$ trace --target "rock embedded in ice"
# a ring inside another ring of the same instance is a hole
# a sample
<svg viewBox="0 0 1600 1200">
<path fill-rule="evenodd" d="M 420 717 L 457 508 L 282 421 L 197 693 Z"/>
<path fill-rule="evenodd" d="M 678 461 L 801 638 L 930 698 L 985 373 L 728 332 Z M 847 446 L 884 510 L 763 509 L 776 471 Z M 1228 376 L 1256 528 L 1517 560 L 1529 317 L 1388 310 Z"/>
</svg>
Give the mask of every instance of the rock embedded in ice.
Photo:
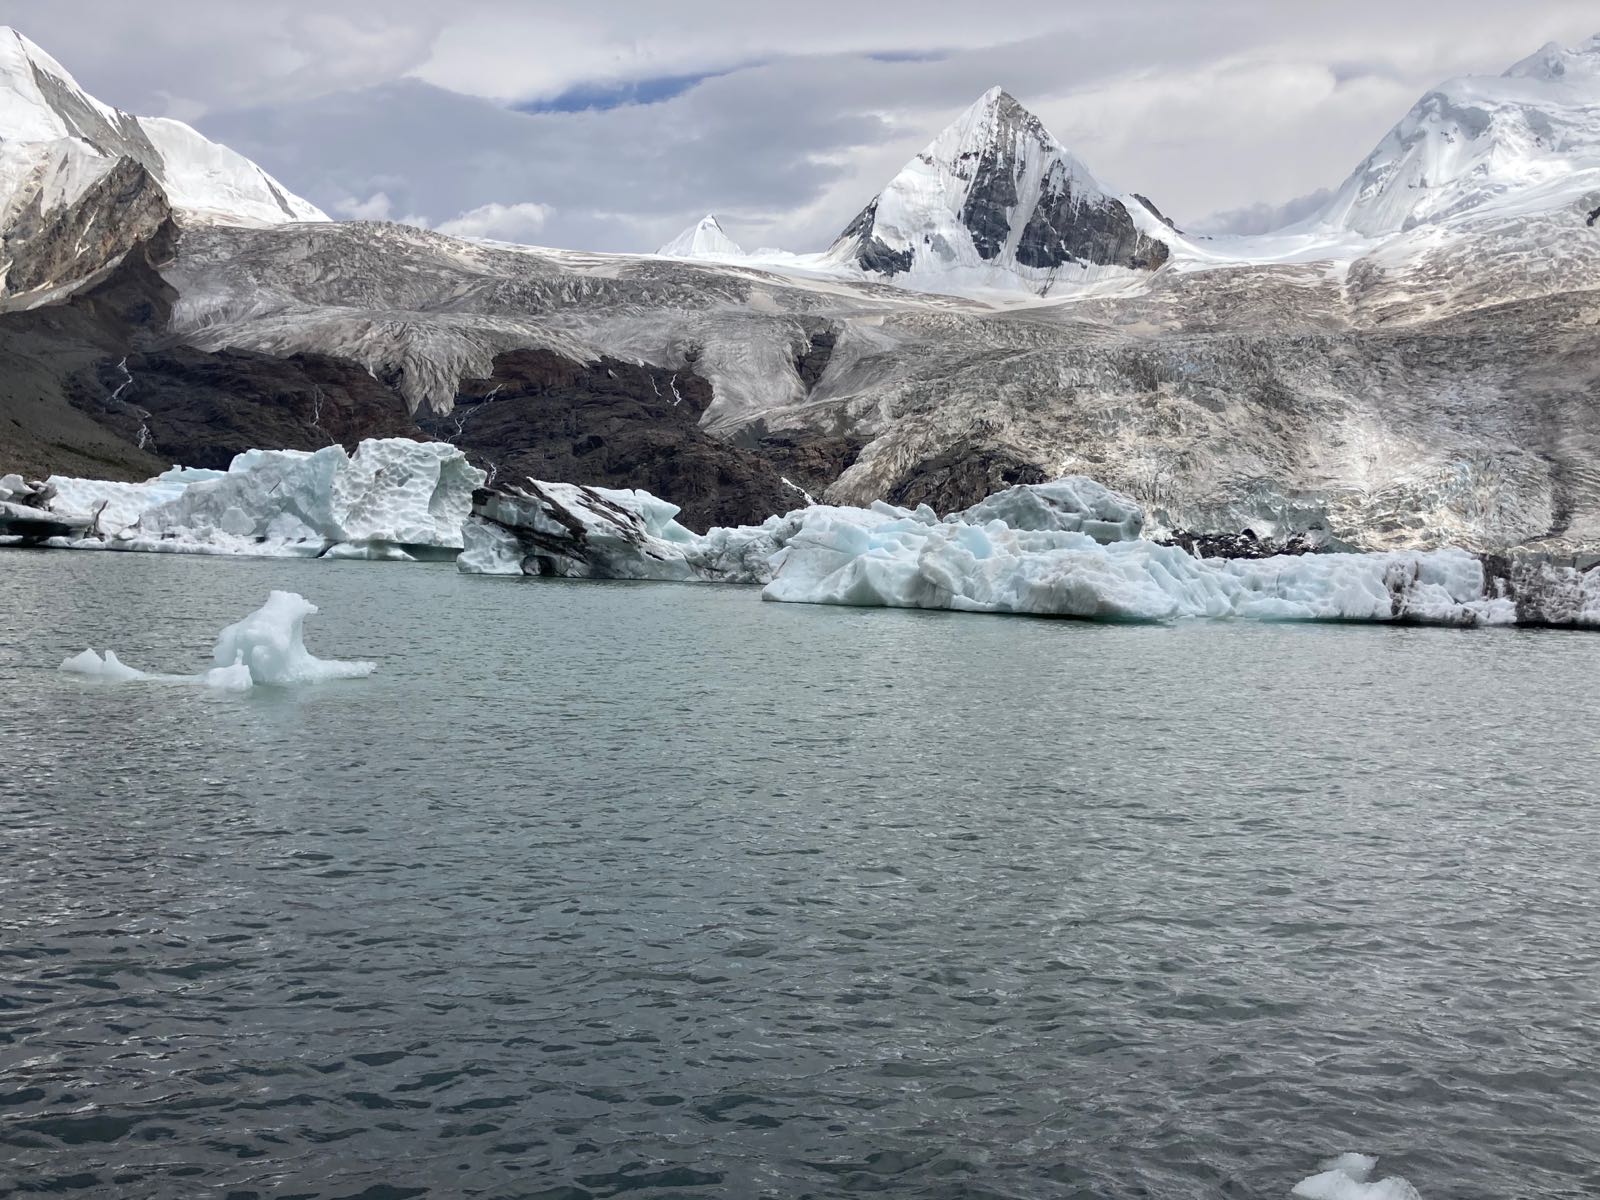
<svg viewBox="0 0 1600 1200">
<path fill-rule="evenodd" d="M 816 505 L 753 525 L 696 535 L 674 521 L 678 509 L 644 492 L 541 483 L 479 491 L 457 567 L 467 573 L 765 583 L 763 598 L 781 602 L 923 608 L 1120 621 L 1161 621 L 1198 617 L 1294 621 L 1347 621 L 1474 626 L 1526 624 L 1600 628 L 1600 568 L 1588 572 L 1538 561 L 1498 559 L 1460 551 L 1312 554 L 1251 559 L 1200 559 L 1179 546 L 1128 536 L 1140 517 L 1136 506 L 1088 480 L 1073 479 L 1008 490 L 943 521 L 925 506 L 913 511 L 878 502 L 868 508 Z"/>
<path fill-rule="evenodd" d="M 1068 476 L 1041 484 L 1019 485 L 994 494 L 967 509 L 947 517 L 946 521 L 980 525 L 996 519 L 1013 530 L 1083 532 L 1102 544 L 1139 538 L 1144 522 L 1144 512 L 1134 500 L 1083 476 Z"/>
<path fill-rule="evenodd" d="M 1511 575 L 1485 572 L 1485 560 L 1461 550 L 1313 555 L 1250 560 L 1197 559 L 1178 547 L 1137 540 L 1098 544 L 1088 534 L 1059 530 L 1015 530 L 993 521 L 979 527 L 955 520 L 935 524 L 884 506 L 876 510 L 803 510 L 773 561 L 775 572 L 763 598 L 783 602 L 926 608 L 1132 621 L 1161 621 L 1187 617 L 1390 622 L 1463 626 L 1537 624 L 1600 627 L 1600 572 L 1548 566 Z"/>
<path fill-rule="evenodd" d="M 505 486 L 476 493 L 473 519 L 464 531 L 465 550 L 456 562 L 463 573 L 565 577 L 748 583 L 763 582 L 768 576 L 766 560 L 777 549 L 773 532 L 783 519 L 775 517 L 762 526 L 716 529 L 699 536 L 677 522 L 678 507 L 638 489 L 610 489 L 528 480 L 526 486 Z"/>
<path fill-rule="evenodd" d="M 1321 1172 L 1300 1182 L 1290 1194 L 1299 1200 L 1421 1200 L 1419 1193 L 1406 1179 L 1396 1176 L 1370 1182 L 1378 1161 L 1375 1157 L 1349 1152 L 1323 1163 Z"/>
</svg>

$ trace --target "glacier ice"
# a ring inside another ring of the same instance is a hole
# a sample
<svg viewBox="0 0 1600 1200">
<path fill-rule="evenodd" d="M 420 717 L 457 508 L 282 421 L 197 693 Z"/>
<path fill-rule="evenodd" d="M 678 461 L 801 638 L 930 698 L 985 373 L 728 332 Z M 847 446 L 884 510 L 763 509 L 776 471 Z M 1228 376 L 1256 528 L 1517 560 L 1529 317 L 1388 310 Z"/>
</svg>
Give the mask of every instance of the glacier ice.
<svg viewBox="0 0 1600 1200">
<path fill-rule="evenodd" d="M 464 531 L 465 550 L 457 559 L 458 568 L 465 573 L 483 574 L 751 583 L 765 581 L 766 561 L 778 549 L 776 532 L 789 518 L 770 518 L 764 525 L 715 530 L 700 536 L 675 521 L 680 508 L 641 490 L 600 488 L 528 480 L 526 486 L 508 486 L 482 494 Z"/>
<path fill-rule="evenodd" d="M 52 512 L 91 523 L 88 537 L 60 544 L 83 548 L 290 557 L 410 559 L 407 547 L 453 551 L 462 548 L 462 525 L 470 512 L 473 492 L 487 477 L 449 443 L 392 438 L 363 440 L 352 457 L 336 444 L 314 452 L 291 450 L 249 450 L 235 457 L 226 472 L 176 467 L 147 482 L 134 484 L 56 477 Z"/>
<path fill-rule="evenodd" d="M 1304 1180 L 1295 1186 L 1291 1194 L 1299 1200 L 1422 1200 L 1417 1190 L 1403 1177 L 1393 1176 L 1374 1182 L 1370 1181 L 1378 1161 L 1375 1157 L 1357 1153 L 1347 1153 L 1322 1163 L 1320 1173 Z"/>
<path fill-rule="evenodd" d="M 304 619 L 320 610 L 296 592 L 272 591 L 265 606 L 220 632 L 212 657 L 215 669 L 226 669 L 240 665 L 247 667 L 253 683 L 283 686 L 327 680 L 366 677 L 376 669 L 376 663 L 323 660 L 310 655 L 303 642 Z"/>
<path fill-rule="evenodd" d="M 1087 534 L 1065 530 L 1015 530 L 995 520 L 979 526 L 950 520 L 931 525 L 911 512 L 897 514 L 886 507 L 869 518 L 840 519 L 834 512 L 808 510 L 773 560 L 774 576 L 762 596 L 787 602 L 950 609 L 958 611 L 1066 616 L 1101 620 L 1160 621 L 1185 617 L 1375 621 L 1464 625 L 1517 623 L 1515 600 L 1491 594 L 1481 559 L 1462 550 L 1287 556 L 1256 560 L 1198 559 L 1177 546 L 1136 539 L 1100 544 Z M 1600 623 L 1600 583 L 1575 573 L 1564 581 L 1577 596 L 1572 623 Z"/>
<path fill-rule="evenodd" d="M 65 518 L 87 522 L 91 536 L 118 538 L 126 535 L 137 526 L 146 512 L 181 496 L 189 483 L 181 478 L 169 478 L 169 472 L 148 481 L 133 483 L 90 479 L 53 475 L 45 482 L 55 493 L 49 503 L 50 511 Z"/>
<path fill-rule="evenodd" d="M 676 522 L 677 508 L 644 492 L 543 483 L 480 492 L 457 568 L 469 573 L 752 583 L 765 585 L 762 598 L 779 602 L 916 608 L 1146 622 L 1191 618 L 1380 622 L 1466 626 L 1526 624 L 1600 628 L 1600 571 L 1474 554 L 1461 550 L 1283 555 L 1256 559 L 1202 558 L 1181 547 L 1138 537 L 1142 516 L 1134 502 L 1091 481 L 1068 479 L 1013 488 L 942 520 L 928 508 L 810 506 L 753 526 L 715 529 L 698 536 Z"/>
<path fill-rule="evenodd" d="M 368 677 L 376 668 L 376 663 L 323 660 L 311 655 L 304 646 L 303 629 L 305 618 L 318 612 L 317 607 L 295 592 L 272 591 L 264 605 L 240 621 L 225 628 L 217 637 L 211 669 L 195 675 L 149 673 L 124 664 L 112 650 L 102 656 L 90 648 L 61 662 L 60 671 L 111 683 L 142 682 L 199 685 L 219 690 L 242 691 L 257 685 L 288 686 L 329 680 Z"/>
<path fill-rule="evenodd" d="M 1041 484 L 1012 486 L 947 519 L 977 526 L 996 519 L 1014 530 L 1083 532 L 1102 544 L 1138 538 L 1145 520 L 1141 508 L 1128 497 L 1084 476 L 1069 476 Z"/>
</svg>

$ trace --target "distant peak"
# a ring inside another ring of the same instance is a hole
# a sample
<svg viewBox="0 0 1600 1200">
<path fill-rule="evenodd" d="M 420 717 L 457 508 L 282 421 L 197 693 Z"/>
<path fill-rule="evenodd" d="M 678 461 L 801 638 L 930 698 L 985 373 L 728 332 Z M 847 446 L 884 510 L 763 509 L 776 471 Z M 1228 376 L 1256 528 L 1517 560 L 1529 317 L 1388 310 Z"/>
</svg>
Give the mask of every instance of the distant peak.
<svg viewBox="0 0 1600 1200">
<path fill-rule="evenodd" d="M 690 227 L 656 252 L 662 256 L 684 258 L 725 257 L 738 257 L 744 254 L 743 249 L 727 235 L 714 214 L 708 214 L 696 224 Z"/>
<path fill-rule="evenodd" d="M 1591 80 L 1600 79 L 1600 33 L 1571 47 L 1555 42 L 1548 43 L 1529 57 L 1517 63 L 1505 72 L 1504 77 L 1542 80 L 1548 82 L 1561 82 L 1574 79 Z"/>
</svg>

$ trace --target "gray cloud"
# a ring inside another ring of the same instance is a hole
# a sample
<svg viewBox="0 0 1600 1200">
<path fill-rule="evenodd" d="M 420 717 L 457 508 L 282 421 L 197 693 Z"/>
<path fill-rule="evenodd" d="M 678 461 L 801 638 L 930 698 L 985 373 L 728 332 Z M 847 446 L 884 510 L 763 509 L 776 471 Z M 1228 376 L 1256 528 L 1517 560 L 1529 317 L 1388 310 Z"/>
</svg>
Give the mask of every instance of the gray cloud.
<svg viewBox="0 0 1600 1200">
<path fill-rule="evenodd" d="M 2 15 L 55 54 L 98 96 L 130 110 L 180 115 L 251 156 L 331 213 L 412 219 L 587 248 L 649 250 L 710 210 L 743 245 L 822 246 L 910 155 L 991 84 L 1008 86 L 1109 184 L 1146 193 L 1183 224 L 1209 212 L 1225 223 L 1267 220 L 1313 190 L 1337 184 L 1427 87 L 1454 73 L 1502 69 L 1547 39 L 1578 40 L 1600 24 L 1588 2 L 1457 0 L 1447 22 L 1425 7 L 1356 0 L 1336 6 L 1226 0 L 1137 0 L 1094 8 L 1051 0 L 1014 0 L 1001 8 L 938 0 L 813 0 L 800 21 L 792 9 L 737 0 L 601 0 L 582 7 L 560 0 L 393 0 L 381 6 L 290 0 L 155 0 L 136 7 L 119 0 L 6 0 Z M 581 91 L 650 96 L 652 80 L 707 77 L 665 101 L 575 112 L 517 112 L 511 105 Z"/>
<path fill-rule="evenodd" d="M 1274 232 L 1312 217 L 1326 207 L 1334 194 L 1332 188 L 1321 188 L 1281 204 L 1259 203 L 1214 214 L 1198 221 L 1188 228 L 1190 232 L 1206 234 L 1239 235 L 1256 235 Z"/>
</svg>

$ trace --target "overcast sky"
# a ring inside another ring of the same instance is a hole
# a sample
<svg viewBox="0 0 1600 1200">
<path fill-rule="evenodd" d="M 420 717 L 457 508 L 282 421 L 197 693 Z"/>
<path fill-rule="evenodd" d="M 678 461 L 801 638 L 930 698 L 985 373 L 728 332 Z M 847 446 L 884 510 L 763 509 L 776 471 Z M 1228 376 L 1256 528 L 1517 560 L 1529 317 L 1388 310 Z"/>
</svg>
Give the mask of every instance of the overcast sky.
<svg viewBox="0 0 1600 1200">
<path fill-rule="evenodd" d="M 178 116 L 251 157 L 330 214 L 412 220 L 457 232 L 592 249 L 651 250 L 710 210 L 745 247 L 821 248 L 907 159 L 992 84 L 1007 87 L 1110 186 L 1144 192 L 1180 223 L 1199 228 L 1259 224 L 1318 188 L 1336 186 L 1427 88 L 1454 74 L 1501 71 L 1548 40 L 1574 42 L 1600 31 L 1600 9 L 1590 0 L 1455 0 L 1447 6 L 1398 0 L 960 0 L 814 0 L 802 5 L 744 0 L 386 0 L 381 4 L 317 0 L 0 0 L 0 16 L 56 56 L 98 98 L 137 114 Z"/>
</svg>

